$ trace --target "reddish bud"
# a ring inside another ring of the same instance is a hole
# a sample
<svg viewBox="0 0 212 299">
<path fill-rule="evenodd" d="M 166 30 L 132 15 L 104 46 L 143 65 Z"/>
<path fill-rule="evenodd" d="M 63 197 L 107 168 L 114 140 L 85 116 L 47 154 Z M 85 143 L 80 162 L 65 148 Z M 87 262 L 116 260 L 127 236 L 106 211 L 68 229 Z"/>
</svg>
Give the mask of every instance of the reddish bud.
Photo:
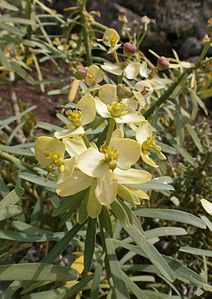
<svg viewBox="0 0 212 299">
<path fill-rule="evenodd" d="M 135 44 L 133 44 L 128 42 L 124 44 L 124 54 L 128 55 L 132 55 L 136 52 L 136 48 Z"/>
<path fill-rule="evenodd" d="M 169 61 L 163 56 L 162 56 L 158 58 L 157 63 L 157 68 L 160 70 L 165 70 L 169 68 Z"/>
<path fill-rule="evenodd" d="M 87 71 L 87 69 L 83 66 L 79 66 L 81 67 L 78 67 L 75 75 L 76 79 L 81 80 L 85 78 Z"/>
</svg>

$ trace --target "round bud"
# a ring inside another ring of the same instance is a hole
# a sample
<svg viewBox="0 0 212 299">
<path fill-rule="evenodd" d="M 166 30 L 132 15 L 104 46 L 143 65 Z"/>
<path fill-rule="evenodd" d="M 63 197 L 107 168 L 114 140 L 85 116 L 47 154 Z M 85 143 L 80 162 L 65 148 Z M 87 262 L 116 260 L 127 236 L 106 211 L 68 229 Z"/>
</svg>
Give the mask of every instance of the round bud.
<svg viewBox="0 0 212 299">
<path fill-rule="evenodd" d="M 165 70 L 169 68 L 169 61 L 163 56 L 162 56 L 158 58 L 157 61 L 157 68 L 160 70 Z"/>
<path fill-rule="evenodd" d="M 85 78 L 86 77 L 87 69 L 83 66 L 79 66 L 77 69 L 75 76 L 76 79 L 81 80 Z"/>
<path fill-rule="evenodd" d="M 128 42 L 124 44 L 124 54 L 127 55 L 132 55 L 136 52 L 136 48 L 135 44 L 133 44 Z"/>
</svg>

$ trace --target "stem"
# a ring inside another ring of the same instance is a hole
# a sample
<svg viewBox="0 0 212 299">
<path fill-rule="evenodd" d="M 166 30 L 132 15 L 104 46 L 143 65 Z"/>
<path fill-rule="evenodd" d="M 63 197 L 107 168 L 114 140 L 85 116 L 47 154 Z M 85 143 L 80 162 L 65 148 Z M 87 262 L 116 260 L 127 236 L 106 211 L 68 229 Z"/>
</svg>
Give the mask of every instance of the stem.
<svg viewBox="0 0 212 299">
<path fill-rule="evenodd" d="M 88 14 L 86 10 L 86 4 L 87 0 L 83 1 L 81 8 L 81 21 L 83 25 L 83 30 L 84 44 L 86 52 L 86 62 L 87 66 L 91 65 L 93 62 L 92 58 L 91 43 L 89 33 L 88 27 L 89 27 L 87 19 L 86 14 Z"/>
<path fill-rule="evenodd" d="M 91 147 L 89 140 L 86 134 L 85 133 L 82 137 L 83 140 L 87 148 Z"/>
<path fill-rule="evenodd" d="M 25 11 L 25 14 L 27 19 L 31 19 L 32 6 L 33 0 L 27 0 Z M 27 28 L 26 39 L 31 39 L 32 31 L 32 26 L 30 25 L 29 24 Z M 26 61 L 29 54 L 29 48 L 30 47 L 26 46 L 26 52 L 25 50 L 24 60 Z"/>
<path fill-rule="evenodd" d="M 106 146 L 108 146 L 110 142 L 112 135 L 114 129 L 116 124 L 114 119 L 112 117 L 110 120 L 108 129 L 106 138 L 105 143 Z"/>
<path fill-rule="evenodd" d="M 115 52 L 114 50 L 113 55 L 118 66 L 120 66 L 120 62 L 116 51 Z"/>
</svg>

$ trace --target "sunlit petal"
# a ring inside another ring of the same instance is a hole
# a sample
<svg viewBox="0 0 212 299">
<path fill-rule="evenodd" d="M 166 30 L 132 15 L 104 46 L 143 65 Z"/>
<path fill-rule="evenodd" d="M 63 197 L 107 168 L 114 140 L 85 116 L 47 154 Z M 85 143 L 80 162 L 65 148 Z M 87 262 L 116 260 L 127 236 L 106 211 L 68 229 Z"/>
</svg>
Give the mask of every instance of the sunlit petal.
<svg viewBox="0 0 212 299">
<path fill-rule="evenodd" d="M 85 134 L 85 132 L 82 126 L 72 129 L 67 129 L 59 131 L 56 131 L 54 134 L 54 135 L 57 139 L 61 139 L 65 137 L 71 137 L 77 135 L 81 135 Z"/>
<path fill-rule="evenodd" d="M 122 75 L 123 71 L 118 65 L 110 63 L 103 63 L 105 64 L 100 67 L 107 72 L 114 74 L 118 76 Z"/>
<path fill-rule="evenodd" d="M 107 105 L 103 103 L 103 102 L 96 98 L 95 101 L 96 105 L 96 109 L 99 115 L 105 118 L 111 118 L 111 114 L 108 112 Z"/>
<path fill-rule="evenodd" d="M 114 101 L 116 100 L 117 96 L 117 87 L 115 85 L 111 84 L 104 84 L 104 85 L 100 87 L 98 95 L 101 101 L 105 103 L 106 104 L 110 104 Z"/>
<path fill-rule="evenodd" d="M 57 183 L 57 184 L 61 183 L 66 180 L 68 180 L 72 175 L 74 170 L 76 159 L 76 157 L 71 157 L 73 158 L 66 159 L 63 161 L 63 165 L 64 169 L 63 172 L 59 172 Z"/>
<path fill-rule="evenodd" d="M 142 145 L 145 140 L 150 136 L 152 136 L 152 127 L 149 122 L 145 120 L 146 121 L 142 121 L 139 127 L 136 131 L 136 140 Z"/>
<path fill-rule="evenodd" d="M 134 140 L 127 138 L 119 138 L 115 139 L 112 139 L 110 146 L 112 146 L 116 148 L 120 156 L 119 157 L 117 162 L 117 166 L 123 169 L 127 169 L 131 167 L 131 165 L 135 164 L 140 157 L 140 145 Z"/>
<path fill-rule="evenodd" d="M 136 112 L 130 112 L 122 116 L 118 117 L 115 118 L 116 123 L 120 123 L 118 124 L 125 123 L 138 123 L 144 120 L 143 116 Z"/>
<path fill-rule="evenodd" d="M 65 152 L 65 148 L 64 144 L 60 141 L 54 138 L 46 136 L 41 136 L 37 138 L 35 144 L 35 157 L 42 166 L 49 166 L 51 162 L 46 156 L 46 153 L 51 151 L 55 151 L 57 152 L 63 157 Z"/>
<path fill-rule="evenodd" d="M 59 196 L 63 197 L 75 194 L 83 190 L 88 188 L 92 183 L 93 182 L 93 178 L 90 177 L 85 174 L 79 170 L 77 170 L 75 169 L 71 177 L 70 177 L 66 180 L 62 182 L 57 184 L 57 186 L 56 191 Z"/>
<path fill-rule="evenodd" d="M 147 67 L 147 64 L 144 60 L 140 66 L 140 75 L 145 78 L 147 78 L 148 77 L 150 72 Z"/>
<path fill-rule="evenodd" d="M 131 184 L 135 185 L 145 183 L 151 180 L 151 174 L 146 171 L 137 169 L 132 169 L 124 170 L 117 168 L 114 171 L 117 178 L 119 184 L 124 184 L 129 185 Z"/>
<path fill-rule="evenodd" d="M 101 212 L 102 206 L 98 200 L 97 199 L 95 193 L 96 186 L 96 182 L 94 183 L 93 183 L 91 187 L 90 187 L 88 200 L 87 205 L 87 210 L 88 216 L 92 217 L 90 218 L 95 218 L 99 216 L 100 212 Z"/>
<path fill-rule="evenodd" d="M 82 125 L 85 125 L 92 122 L 95 119 L 96 115 L 96 111 L 95 100 L 93 96 L 88 94 L 88 95 L 83 96 L 77 104 L 76 107 L 81 110 L 82 114 Z"/>
<path fill-rule="evenodd" d="M 148 154 L 143 154 L 141 151 L 141 157 L 144 162 L 149 165 L 153 167 L 159 167 L 149 156 Z"/>
<path fill-rule="evenodd" d="M 97 200 L 103 205 L 108 206 L 116 199 L 118 184 L 117 185 L 117 180 L 118 179 L 114 178 L 113 173 L 109 170 L 107 171 L 106 171 L 104 176 L 100 178 L 97 179 L 97 184 L 96 186 L 95 193 Z"/>
<path fill-rule="evenodd" d="M 63 138 L 63 142 L 65 146 L 65 148 L 68 153 L 71 157 L 74 156 L 78 156 L 86 150 L 87 148 L 82 138 L 78 136 L 73 137 L 75 138 Z"/>
<path fill-rule="evenodd" d="M 108 164 L 104 162 L 104 155 L 97 150 L 91 147 L 89 148 L 79 156 L 77 163 L 77 167 L 83 172 L 88 175 L 92 177 L 102 177 L 107 169 L 109 168 Z"/>
<path fill-rule="evenodd" d="M 125 75 L 129 80 L 134 79 L 136 78 L 140 71 L 140 63 L 138 62 L 133 62 L 129 64 L 128 65 L 125 69 L 124 72 Z"/>
</svg>

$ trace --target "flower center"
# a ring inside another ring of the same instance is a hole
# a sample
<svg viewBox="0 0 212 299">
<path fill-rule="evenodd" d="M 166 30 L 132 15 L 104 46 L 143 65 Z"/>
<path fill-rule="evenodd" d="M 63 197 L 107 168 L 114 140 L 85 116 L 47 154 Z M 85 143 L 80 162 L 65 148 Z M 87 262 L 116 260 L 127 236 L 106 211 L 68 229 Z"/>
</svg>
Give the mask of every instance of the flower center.
<svg viewBox="0 0 212 299">
<path fill-rule="evenodd" d="M 59 152 L 55 151 L 46 151 L 44 152 L 45 154 L 47 159 L 51 161 L 51 163 L 48 168 L 49 168 L 49 173 L 53 168 L 55 166 L 57 166 L 62 173 L 64 171 L 63 158 Z"/>
<path fill-rule="evenodd" d="M 75 127 L 77 127 L 81 126 L 82 118 L 82 114 L 80 110 L 76 109 L 72 110 L 70 110 L 66 111 L 66 115 L 67 117 Z"/>
<path fill-rule="evenodd" d="M 128 112 L 123 110 L 127 107 L 126 106 L 124 103 L 113 101 L 115 102 L 113 102 L 109 105 L 107 105 L 107 109 L 113 117 L 119 117 L 124 115 Z"/>
<path fill-rule="evenodd" d="M 156 142 L 155 137 L 151 136 L 150 135 L 144 143 L 143 143 L 142 147 L 144 154 L 149 154 L 149 150 L 152 149 L 156 151 L 157 152 L 161 153 L 161 147 L 156 145 Z"/>
<path fill-rule="evenodd" d="M 97 83 L 96 82 L 94 75 L 87 73 L 86 76 L 86 83 L 89 85 L 93 86 Z"/>
<path fill-rule="evenodd" d="M 102 145 L 100 148 L 100 152 L 104 154 L 104 162 L 108 163 L 110 169 L 113 170 L 115 169 L 117 165 L 117 161 L 119 157 L 119 154 L 116 148 L 107 146 L 106 145 Z"/>
</svg>

